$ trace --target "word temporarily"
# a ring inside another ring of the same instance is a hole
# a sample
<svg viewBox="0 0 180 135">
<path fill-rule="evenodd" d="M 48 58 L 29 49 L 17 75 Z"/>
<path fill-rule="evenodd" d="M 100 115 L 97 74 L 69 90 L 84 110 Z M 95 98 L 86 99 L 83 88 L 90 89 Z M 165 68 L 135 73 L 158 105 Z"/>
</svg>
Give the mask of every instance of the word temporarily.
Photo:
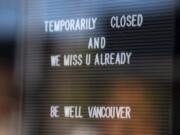
<svg viewBox="0 0 180 135">
<path fill-rule="evenodd" d="M 82 112 L 85 112 L 83 113 L 88 114 L 87 117 L 91 119 L 131 119 L 131 107 L 129 106 L 86 106 L 88 107 L 83 109 L 85 111 L 82 111 L 82 108 L 81 106 L 64 106 L 64 112 L 63 116 L 66 118 L 69 118 L 74 119 L 72 118 L 80 119 L 84 118 Z M 60 107 L 57 105 L 52 105 L 50 108 L 50 117 L 53 118 L 59 118 L 60 116 Z"/>
<path fill-rule="evenodd" d="M 95 26 L 96 26 L 97 17 L 93 17 L 95 18 L 84 18 L 74 19 L 70 19 L 54 20 L 48 20 L 44 21 L 45 28 L 45 32 L 54 32 L 71 31 L 79 31 L 88 30 L 92 30 L 96 28 Z"/>
</svg>

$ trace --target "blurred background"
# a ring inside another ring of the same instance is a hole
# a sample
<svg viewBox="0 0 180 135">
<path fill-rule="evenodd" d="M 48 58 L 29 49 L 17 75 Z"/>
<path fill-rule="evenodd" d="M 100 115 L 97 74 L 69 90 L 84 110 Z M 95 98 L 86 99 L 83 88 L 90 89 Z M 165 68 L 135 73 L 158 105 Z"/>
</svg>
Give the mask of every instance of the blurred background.
<svg viewBox="0 0 180 135">
<path fill-rule="evenodd" d="M 19 25 L 21 21 L 23 13 L 21 11 L 22 6 L 22 2 L 18 0 L 0 0 L 0 135 L 18 135 L 18 128 L 22 128 L 18 126 L 20 110 L 21 103 L 20 102 L 20 94 L 21 96 L 19 80 L 20 76 L 20 67 L 18 62 L 19 54 L 19 43 L 17 42 L 19 30 L 21 29 Z M 177 0 L 176 9 L 176 26 L 175 30 L 176 34 L 176 43 L 174 51 L 174 81 L 173 79 L 174 86 L 174 90 L 173 105 L 174 103 L 173 112 L 173 135 L 180 135 L 180 127 L 179 129 L 180 121 L 180 104 L 179 106 L 180 100 L 180 90 L 179 92 L 180 84 L 180 53 L 179 49 L 180 41 L 179 43 L 180 27 L 180 4 L 179 0 Z"/>
<path fill-rule="evenodd" d="M 18 125 L 18 118 L 19 112 L 18 114 L 19 108 L 19 89 L 17 86 L 16 80 L 18 76 L 15 76 L 15 57 L 17 42 L 17 23 L 20 16 L 19 15 L 18 10 L 20 9 L 21 5 L 20 6 L 20 1 L 16 0 L 0 0 L 0 135 L 18 135 L 18 129 L 17 131 Z"/>
</svg>

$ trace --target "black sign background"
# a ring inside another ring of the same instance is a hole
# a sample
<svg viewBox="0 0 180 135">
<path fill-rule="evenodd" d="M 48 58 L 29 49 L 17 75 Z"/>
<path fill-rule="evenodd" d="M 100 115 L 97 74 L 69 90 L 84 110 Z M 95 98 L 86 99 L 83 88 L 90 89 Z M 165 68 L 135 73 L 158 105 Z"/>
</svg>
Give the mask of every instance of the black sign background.
<svg viewBox="0 0 180 135">
<path fill-rule="evenodd" d="M 24 99 L 23 98 L 24 109 L 23 113 L 24 129 L 23 133 L 28 135 L 33 134 L 72 134 L 76 129 L 84 131 L 93 130 L 98 134 L 160 134 L 167 135 L 171 134 L 172 86 L 172 75 L 174 32 L 174 11 L 173 2 L 169 0 L 149 1 L 124 1 L 120 2 L 116 1 L 101 1 L 95 0 L 90 2 L 86 1 L 31 1 L 26 2 L 27 11 L 24 40 L 24 79 L 23 83 Z M 75 53 L 94 53 L 87 49 L 88 39 L 92 36 L 105 36 L 107 40 L 107 45 L 105 50 L 95 50 L 95 52 L 129 51 L 133 52 L 132 62 L 130 65 L 97 67 L 93 66 L 88 67 L 84 65 L 80 67 L 62 67 L 52 68 L 50 64 L 50 56 L 54 54 Z M 132 106 L 133 110 L 133 116 L 130 121 L 112 120 L 91 120 L 87 118 L 80 120 L 67 120 L 62 117 L 56 121 L 49 118 L 49 107 L 53 104 L 57 104 L 61 106 L 70 104 L 83 106 L 85 108 L 89 105 L 120 105 L 124 104 Z M 87 16 L 91 17 L 95 16 L 98 17 L 98 21 L 96 30 L 83 32 L 44 33 L 44 20 L 63 18 L 78 18 Z M 130 14 L 135 14 L 141 12 L 144 16 L 144 25 L 140 28 L 129 28 L 114 30 L 110 27 L 109 23 L 111 16 L 115 15 Z M 126 97 L 125 101 L 122 97 Z"/>
</svg>

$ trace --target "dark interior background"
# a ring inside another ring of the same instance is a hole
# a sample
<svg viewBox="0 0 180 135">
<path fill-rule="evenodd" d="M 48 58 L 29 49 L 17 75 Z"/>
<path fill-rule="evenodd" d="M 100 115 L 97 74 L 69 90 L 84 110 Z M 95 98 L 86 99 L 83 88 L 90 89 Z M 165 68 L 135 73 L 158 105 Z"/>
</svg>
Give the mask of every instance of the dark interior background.
<svg viewBox="0 0 180 135">
<path fill-rule="evenodd" d="M 180 66 L 180 38 L 179 40 L 180 34 L 180 1 L 178 0 L 176 0 L 177 4 L 176 2 L 176 29 L 175 27 L 176 33 L 176 37 L 175 42 L 176 40 L 175 46 L 174 53 L 175 51 L 174 60 L 174 99 L 173 97 L 174 103 L 174 115 L 173 113 L 174 118 L 173 122 L 174 126 L 173 131 L 174 131 L 174 135 L 176 135 L 180 134 L 180 127 L 179 129 L 180 121 L 180 115 L 179 117 L 180 111 L 180 104 L 179 106 L 180 100 L 180 90 L 179 92 L 180 86 L 180 70 L 179 72 Z"/>
</svg>

